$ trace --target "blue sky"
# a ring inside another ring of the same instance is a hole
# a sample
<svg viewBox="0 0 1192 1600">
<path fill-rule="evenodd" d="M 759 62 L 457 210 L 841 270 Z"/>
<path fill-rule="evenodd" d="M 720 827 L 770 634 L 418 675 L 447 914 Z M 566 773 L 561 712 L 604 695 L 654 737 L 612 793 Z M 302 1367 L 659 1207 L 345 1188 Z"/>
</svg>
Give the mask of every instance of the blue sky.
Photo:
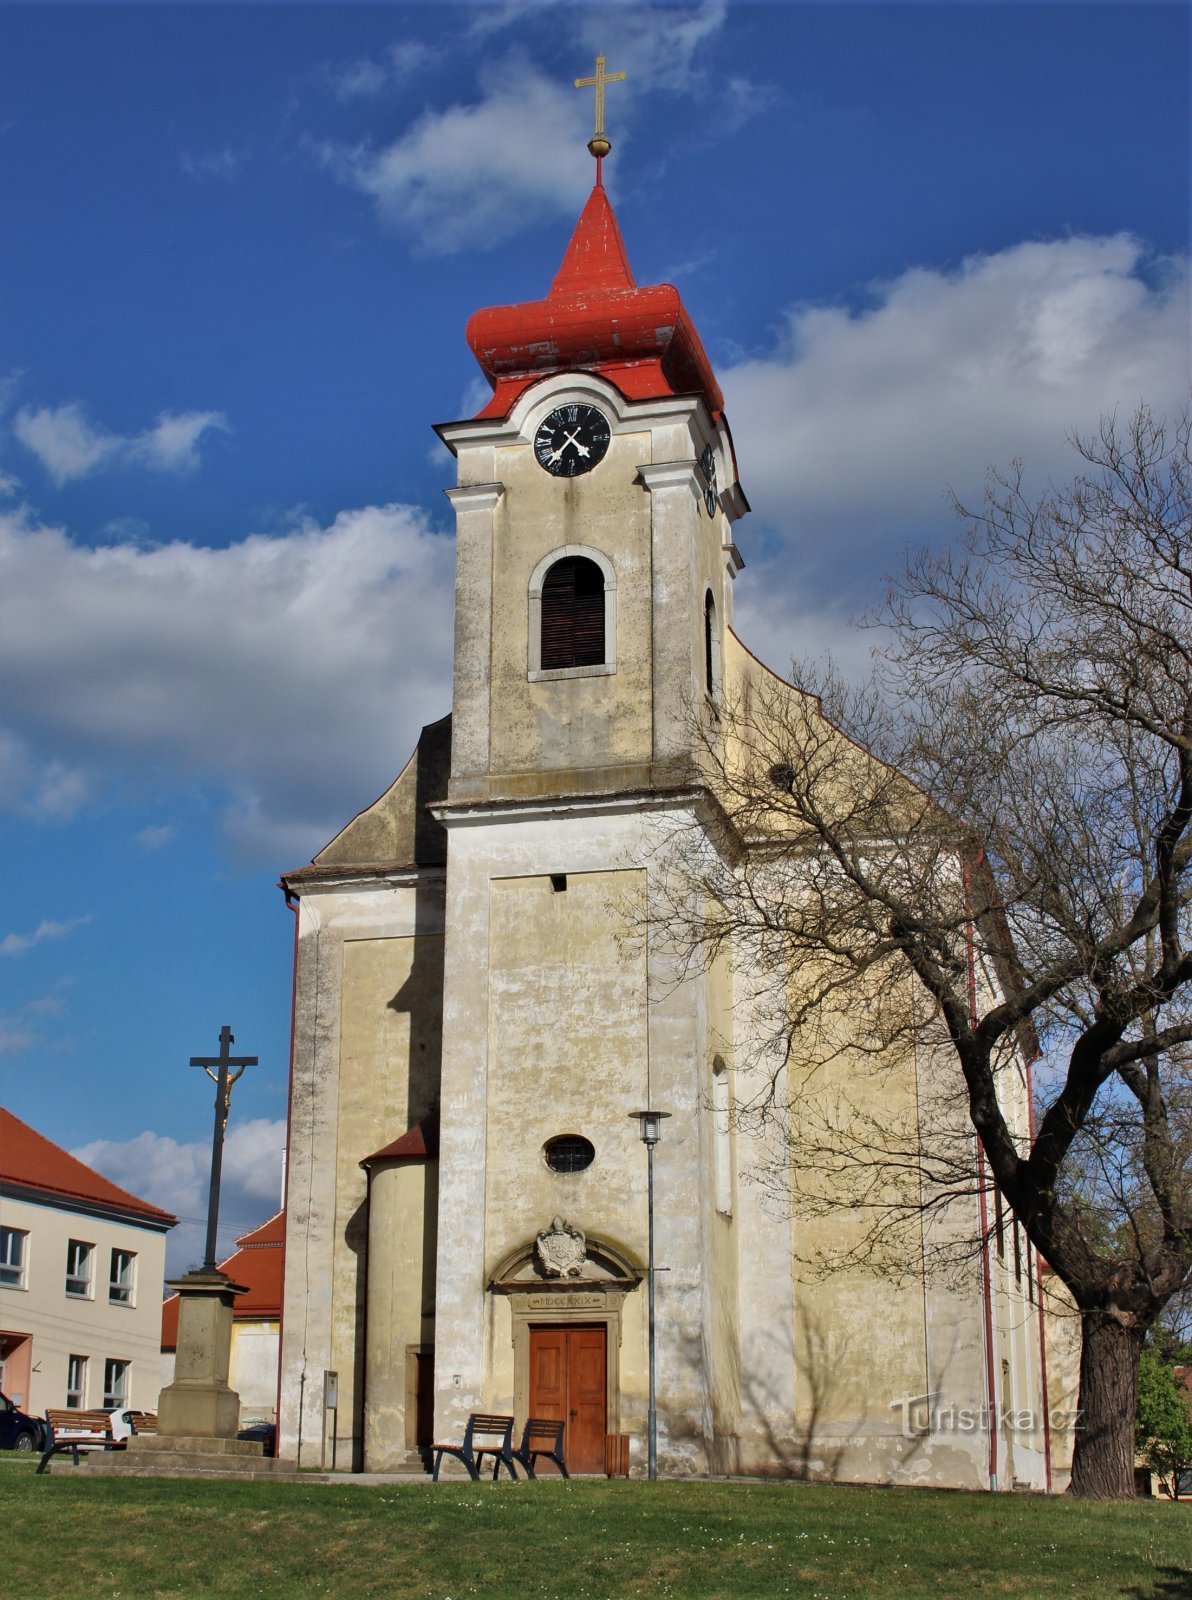
<svg viewBox="0 0 1192 1600">
<path fill-rule="evenodd" d="M 629 79 L 608 90 L 609 185 L 638 280 L 677 282 L 723 384 L 752 515 L 739 531 L 738 631 L 774 665 L 829 649 L 850 665 L 864 658 L 847 620 L 876 601 L 903 545 L 955 536 L 944 485 L 976 498 L 987 466 L 1022 455 L 1036 483 L 1074 470 L 1065 434 L 1144 401 L 1172 414 L 1188 399 L 1189 10 L 1180 5 L 501 5 L 0 6 L 0 560 L 0 803 L 5 831 L 0 943 L 0 1093 L 9 1108 L 133 1189 L 194 1219 L 202 1216 L 212 1097 L 188 1056 L 213 1052 L 222 1022 L 262 1061 L 235 1090 L 225 1238 L 273 1210 L 286 1094 L 292 923 L 275 884 L 387 784 L 450 695 L 450 461 L 430 425 L 472 413 L 485 393 L 462 333 L 471 310 L 545 293 L 591 181 L 589 96 L 570 87 L 601 50 Z M 193 1227 L 172 1248 L 174 1267 L 198 1253 Z"/>
</svg>

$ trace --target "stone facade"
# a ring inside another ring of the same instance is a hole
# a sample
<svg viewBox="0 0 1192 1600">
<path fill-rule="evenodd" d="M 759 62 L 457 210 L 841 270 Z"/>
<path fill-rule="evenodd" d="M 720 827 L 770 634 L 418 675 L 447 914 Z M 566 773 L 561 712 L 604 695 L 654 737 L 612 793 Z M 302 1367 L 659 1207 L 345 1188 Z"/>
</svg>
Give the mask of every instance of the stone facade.
<svg viewBox="0 0 1192 1600">
<path fill-rule="evenodd" d="M 685 971 L 650 924 L 659 847 L 676 826 L 699 827 L 707 809 L 693 729 L 717 724 L 719 700 L 767 672 L 733 635 L 734 523 L 748 510 L 714 379 L 686 320 L 655 330 L 659 353 L 626 365 L 617 351 L 639 301 L 608 204 L 596 189 L 548 300 L 482 315 L 506 337 L 477 350 L 497 392 L 480 417 L 439 429 L 457 459 L 455 676 L 451 720 L 428 728 L 395 785 L 285 884 L 299 909 L 279 1430 L 283 1457 L 306 1464 L 319 1458 L 325 1372 L 337 1373 L 340 1464 L 391 1470 L 433 1438 L 459 1438 L 471 1410 L 569 1413 L 572 1446 L 593 1471 L 598 1446 L 581 1433 L 630 1436 L 631 1471 L 642 1470 L 648 1374 L 646 1159 L 631 1112 L 651 1104 L 669 1111 L 656 1163 L 659 1461 L 667 1474 L 753 1473 L 976 1486 L 1046 1483 L 1040 1439 L 954 1418 L 989 1401 L 1039 1408 L 1038 1322 L 1021 1283 L 948 1287 L 929 1278 L 917 1253 L 900 1285 L 858 1272 L 814 1281 L 797 1265 L 816 1229 L 848 1228 L 771 1208 L 749 1179 L 758 1151 L 733 1126 L 737 1071 L 749 1055 L 749 989 L 728 953 L 704 971 Z M 545 574 L 578 556 L 603 573 L 605 646 L 600 662 L 552 669 L 541 651 Z M 600 466 L 568 477 L 545 470 L 534 440 L 554 412 L 595 406 L 612 433 Z M 938 1064 L 913 1051 L 889 1064 L 879 1093 L 912 1101 Z M 590 1164 L 558 1171 L 554 1141 L 594 1151 Z M 977 1233 L 976 1203 L 945 1225 Z"/>
</svg>

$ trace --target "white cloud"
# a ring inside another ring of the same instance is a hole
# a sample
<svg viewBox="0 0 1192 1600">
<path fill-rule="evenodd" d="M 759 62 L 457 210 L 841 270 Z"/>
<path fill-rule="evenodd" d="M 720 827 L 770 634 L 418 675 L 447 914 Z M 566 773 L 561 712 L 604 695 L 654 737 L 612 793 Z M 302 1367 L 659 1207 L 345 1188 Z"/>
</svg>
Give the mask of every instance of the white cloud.
<svg viewBox="0 0 1192 1600">
<path fill-rule="evenodd" d="M 26 935 L 10 932 L 0 942 L 0 955 L 19 955 L 47 940 L 56 940 L 66 937 L 78 927 L 88 924 L 92 919 L 90 913 L 60 922 L 44 919 L 32 933 Z"/>
<path fill-rule="evenodd" d="M 63 978 L 55 987 L 55 991 L 33 999 L 25 1004 L 24 1010 L 40 1016 L 60 1016 L 67 1010 L 67 1003 L 59 991 L 65 987 L 69 987 L 73 980 Z"/>
<path fill-rule="evenodd" d="M 52 478 L 60 485 L 71 479 L 88 474 L 120 451 L 125 442 L 118 436 L 104 433 L 88 421 L 80 404 L 74 402 L 55 408 L 22 408 L 13 421 L 13 431 L 20 442 L 36 455 Z"/>
<path fill-rule="evenodd" d="M 193 180 L 202 181 L 211 179 L 229 182 L 236 179 L 249 156 L 246 150 L 235 150 L 230 145 L 201 152 L 183 152 L 179 158 L 179 164 L 184 174 Z"/>
<path fill-rule="evenodd" d="M 1189 335 L 1186 261 L 1149 261 L 1137 240 L 1120 236 L 1026 243 L 964 261 L 954 272 L 914 269 L 874 289 L 864 309 L 802 305 L 790 308 L 773 351 L 722 369 L 721 376 L 739 453 L 741 480 L 755 512 L 739 536 L 749 561 L 751 523 L 761 536 L 762 555 L 739 585 L 741 630 L 759 626 L 775 666 L 807 653 L 798 618 L 824 617 L 816 595 L 834 594 L 861 609 L 879 599 L 881 574 L 894 567 L 899 546 L 954 537 L 959 530 L 943 494 L 948 483 L 969 503 L 979 503 L 988 467 L 1022 456 L 1033 484 L 1070 479 L 1079 466 L 1066 435 L 1096 429 L 1101 414 L 1115 409 L 1126 416 L 1143 401 L 1174 418 L 1189 398 Z M 780 616 L 785 608 L 790 618 L 784 648 Z"/>
<path fill-rule="evenodd" d="M 23 1053 L 38 1043 L 38 1037 L 35 1033 L 7 1027 L 0 1021 L 0 1056 Z"/>
<path fill-rule="evenodd" d="M 35 757 L 23 739 L 0 726 L 0 809 L 23 815 L 37 822 L 61 823 L 70 821 L 94 795 L 96 786 L 95 774 L 84 767 L 70 765 L 52 757 Z"/>
<path fill-rule="evenodd" d="M 580 10 L 581 37 L 594 53 L 605 54 L 607 71 L 625 70 L 630 76 L 625 89 L 610 90 L 608 94 L 633 92 L 633 81 L 655 94 L 659 89 L 688 94 L 701 85 L 717 70 L 715 60 L 709 57 L 711 42 L 727 21 L 727 0 L 706 0 L 695 6 L 608 5 Z M 575 76 L 591 75 L 592 67 Z M 718 98 L 725 88 L 720 83 Z"/>
<path fill-rule="evenodd" d="M 388 56 L 391 71 L 395 80 L 400 83 L 420 72 L 429 65 L 434 57 L 434 53 L 428 45 L 418 40 L 405 40 L 394 43 L 389 49 Z"/>
<path fill-rule="evenodd" d="M 8 805 L 28 806 L 50 763 L 98 776 L 151 765 L 183 784 L 200 779 L 228 795 L 226 827 L 237 844 L 281 867 L 298 864 L 389 782 L 405 760 L 422 725 L 450 708 L 453 542 L 431 530 L 422 512 L 398 505 L 343 512 L 327 529 L 307 523 L 285 536 L 256 535 L 222 550 L 177 542 L 152 549 L 127 542 L 93 549 L 74 543 L 62 529 L 35 525 L 27 514 L 0 515 L 0 577 L 8 603 L 0 643 L 8 738 L 0 737 L 0 754 L 8 752 Z"/>
<path fill-rule="evenodd" d="M 180 1225 L 167 1236 L 167 1273 L 172 1275 L 200 1262 L 204 1251 L 211 1154 L 210 1139 L 185 1144 L 148 1130 L 127 1141 L 98 1140 L 70 1152 L 78 1159 L 141 1198 L 177 1215 Z M 235 1237 L 259 1225 L 279 1209 L 282 1159 L 285 1136 L 285 1120 L 252 1119 L 236 1123 L 234 1109 L 223 1152 L 218 1253 L 221 1260 L 232 1252 Z"/>
<path fill-rule="evenodd" d="M 176 828 L 170 825 L 146 826 L 134 836 L 136 843 L 146 850 L 155 851 L 163 847 L 173 841 L 177 834 Z"/>
<path fill-rule="evenodd" d="M 130 454 L 149 466 L 160 470 L 183 473 L 195 470 L 199 464 L 197 445 L 203 434 L 212 429 L 228 431 L 227 419 L 220 413 L 212 410 L 177 414 L 163 413 L 153 427 L 129 442 Z"/>
<path fill-rule="evenodd" d="M 360 59 L 340 67 L 332 73 L 332 82 L 336 97 L 343 101 L 374 97 L 387 85 L 388 76 L 384 68 L 372 60 Z"/>
<path fill-rule="evenodd" d="M 585 149 L 590 111 L 570 85 L 549 79 L 526 62 L 507 59 L 488 68 L 482 76 L 482 98 L 471 104 L 459 104 L 423 115 L 398 139 L 382 149 L 325 144 L 319 150 L 324 163 L 343 181 L 371 197 L 383 226 L 409 234 L 423 251 L 439 254 L 490 248 L 544 216 L 575 215 L 592 181 L 592 162 Z"/>
<path fill-rule="evenodd" d="M 211 410 L 161 414 L 154 426 L 137 435 L 128 436 L 107 432 L 91 422 L 79 401 L 56 407 L 22 407 L 11 424 L 16 438 L 37 457 L 57 486 L 118 462 L 134 462 L 159 470 L 182 473 L 194 470 L 199 464 L 197 445 L 203 434 L 211 430 L 226 430 L 228 425 L 222 414 Z"/>
</svg>

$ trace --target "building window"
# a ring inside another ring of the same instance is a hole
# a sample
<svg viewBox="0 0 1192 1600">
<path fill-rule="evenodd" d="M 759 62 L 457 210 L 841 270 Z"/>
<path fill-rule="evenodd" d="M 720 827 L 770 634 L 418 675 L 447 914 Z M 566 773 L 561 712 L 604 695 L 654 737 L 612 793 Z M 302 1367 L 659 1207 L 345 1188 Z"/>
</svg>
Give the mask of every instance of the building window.
<svg viewBox="0 0 1192 1600">
<path fill-rule="evenodd" d="M 27 1248 L 28 1233 L 24 1231 L 0 1226 L 0 1286 L 11 1288 L 26 1288 Z"/>
<path fill-rule="evenodd" d="M 130 1365 L 129 1361 L 107 1359 L 104 1368 L 104 1386 L 103 1409 L 122 1408 L 128 1404 L 128 1377 Z"/>
<path fill-rule="evenodd" d="M 531 680 L 608 675 L 616 671 L 616 581 L 611 563 L 598 551 L 585 546 L 569 545 L 556 548 L 540 561 L 532 574 L 529 589 L 528 671 Z"/>
<path fill-rule="evenodd" d="M 115 1304 L 132 1305 L 134 1302 L 136 1254 L 132 1252 L 114 1248 L 111 1253 L 111 1267 L 109 1291 L 109 1302 Z"/>
<path fill-rule="evenodd" d="M 584 1170 L 592 1164 L 595 1154 L 594 1145 L 585 1137 L 578 1135 L 559 1135 L 548 1140 L 543 1147 L 543 1155 L 547 1165 L 554 1172 L 563 1174 L 574 1173 Z"/>
<path fill-rule="evenodd" d="M 73 1239 L 68 1240 L 65 1291 L 68 1296 L 90 1298 L 92 1291 L 92 1267 L 94 1248 L 91 1244 Z"/>
<path fill-rule="evenodd" d="M 66 1391 L 66 1407 L 73 1409 L 86 1409 L 86 1401 L 88 1357 L 73 1354 L 68 1356 L 68 1365 Z"/>
<path fill-rule="evenodd" d="M 716 651 L 717 637 L 715 600 L 709 589 L 705 594 L 704 611 L 704 643 L 705 689 L 709 698 L 715 701 L 717 695 L 716 672 Z"/>
<path fill-rule="evenodd" d="M 726 1064 L 718 1055 L 713 1061 L 712 1094 L 715 1202 L 717 1211 L 726 1216 L 732 1216 L 731 1117 L 732 1113 L 730 1080 Z"/>
<path fill-rule="evenodd" d="M 598 566 L 586 557 L 567 557 L 553 564 L 546 575 L 542 589 L 541 630 L 541 667 L 547 670 L 599 665 L 604 663 L 604 577 Z"/>
</svg>

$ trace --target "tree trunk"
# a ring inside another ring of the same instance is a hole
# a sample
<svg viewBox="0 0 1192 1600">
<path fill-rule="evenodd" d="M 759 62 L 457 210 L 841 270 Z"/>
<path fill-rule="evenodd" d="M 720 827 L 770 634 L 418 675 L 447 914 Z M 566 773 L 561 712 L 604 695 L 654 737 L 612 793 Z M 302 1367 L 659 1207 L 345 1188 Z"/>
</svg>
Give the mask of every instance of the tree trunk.
<svg viewBox="0 0 1192 1600">
<path fill-rule="evenodd" d="M 1101 1311 L 1084 1311 L 1082 1315 L 1079 1410 L 1069 1494 L 1100 1499 L 1125 1499 L 1134 1497 L 1135 1424 L 1139 1360 L 1145 1331 L 1123 1325 L 1118 1319 Z"/>
</svg>

